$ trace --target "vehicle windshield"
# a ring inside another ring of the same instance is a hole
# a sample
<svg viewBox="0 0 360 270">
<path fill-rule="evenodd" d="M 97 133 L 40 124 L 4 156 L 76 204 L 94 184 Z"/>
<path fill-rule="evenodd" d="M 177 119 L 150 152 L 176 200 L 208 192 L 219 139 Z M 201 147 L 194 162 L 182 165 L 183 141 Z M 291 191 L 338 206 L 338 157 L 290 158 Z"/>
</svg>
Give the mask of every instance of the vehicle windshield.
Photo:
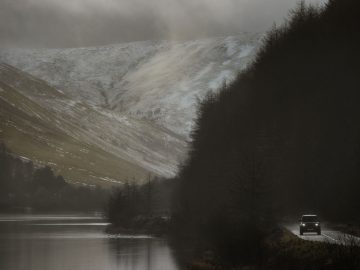
<svg viewBox="0 0 360 270">
<path fill-rule="evenodd" d="M 302 218 L 302 222 L 317 222 L 318 220 L 317 216 L 303 216 Z"/>
</svg>

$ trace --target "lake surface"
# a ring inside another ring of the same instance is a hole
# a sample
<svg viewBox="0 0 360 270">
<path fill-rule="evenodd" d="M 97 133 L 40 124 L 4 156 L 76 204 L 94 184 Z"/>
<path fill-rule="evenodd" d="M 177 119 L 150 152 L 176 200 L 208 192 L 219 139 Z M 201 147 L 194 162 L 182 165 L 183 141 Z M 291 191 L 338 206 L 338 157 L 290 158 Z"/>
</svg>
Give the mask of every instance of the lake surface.
<svg viewBox="0 0 360 270">
<path fill-rule="evenodd" d="M 112 236 L 104 233 L 106 223 L 101 217 L 80 215 L 0 215 L 0 270 L 111 270 L 115 269 L 122 270 L 180 270 L 181 268 L 175 259 L 175 254 L 168 244 L 166 240 L 143 235 L 124 235 Z"/>
</svg>

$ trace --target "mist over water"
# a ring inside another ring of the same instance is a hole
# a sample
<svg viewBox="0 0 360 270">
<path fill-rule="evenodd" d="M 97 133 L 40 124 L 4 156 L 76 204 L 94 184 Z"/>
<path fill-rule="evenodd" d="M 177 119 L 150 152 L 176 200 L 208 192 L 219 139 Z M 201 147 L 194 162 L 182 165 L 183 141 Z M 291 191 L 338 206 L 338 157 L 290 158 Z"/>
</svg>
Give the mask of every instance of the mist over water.
<svg viewBox="0 0 360 270">
<path fill-rule="evenodd" d="M 43 215 L 39 216 L 19 215 L 2 216 L 0 218 L 0 270 L 7 270 L 54 270 L 75 269 L 79 270 L 104 269 L 110 270 L 117 269 L 122 270 L 139 269 L 160 270 L 158 269 L 175 270 L 180 269 L 175 259 L 173 251 L 165 240 L 142 235 L 126 235 L 110 236 L 104 233 L 106 222 L 100 217 L 77 215 Z"/>
</svg>

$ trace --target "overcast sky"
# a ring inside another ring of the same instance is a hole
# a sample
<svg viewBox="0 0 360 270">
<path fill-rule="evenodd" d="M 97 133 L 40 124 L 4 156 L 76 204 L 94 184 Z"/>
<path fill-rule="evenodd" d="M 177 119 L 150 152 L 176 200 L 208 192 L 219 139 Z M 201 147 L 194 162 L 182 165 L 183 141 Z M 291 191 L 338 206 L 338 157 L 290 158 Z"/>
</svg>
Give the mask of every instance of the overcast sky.
<svg viewBox="0 0 360 270">
<path fill-rule="evenodd" d="M 0 46 L 13 47 L 74 47 L 99 45 L 139 40 L 156 39 L 191 39 L 200 37 L 226 35 L 235 34 L 242 31 L 259 32 L 264 32 L 275 22 L 280 23 L 287 16 L 289 9 L 294 8 L 298 0 L 0 0 Z M 324 2 L 324 0 L 308 0 L 305 2 L 317 4 Z"/>
</svg>

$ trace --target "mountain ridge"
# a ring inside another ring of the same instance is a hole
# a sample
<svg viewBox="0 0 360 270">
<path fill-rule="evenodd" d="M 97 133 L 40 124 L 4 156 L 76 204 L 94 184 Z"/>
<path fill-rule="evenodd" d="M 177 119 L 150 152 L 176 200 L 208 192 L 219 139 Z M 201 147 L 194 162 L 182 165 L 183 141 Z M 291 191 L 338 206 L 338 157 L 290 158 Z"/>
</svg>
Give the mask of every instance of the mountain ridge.
<svg viewBox="0 0 360 270">
<path fill-rule="evenodd" d="M 224 82 L 229 82 L 236 78 L 237 74 L 247 66 L 254 56 L 262 35 L 249 33 L 242 33 L 237 36 L 221 37 L 179 42 L 163 41 L 143 41 L 97 47 L 91 47 L 60 49 L 14 49 L 0 50 L 0 61 L 10 64 L 45 81 L 58 90 L 63 92 L 75 100 L 79 100 L 99 109 L 105 109 L 153 122 L 189 139 L 196 115 L 198 102 L 204 98 L 209 92 L 215 92 L 222 87 Z"/>
<path fill-rule="evenodd" d="M 180 164 L 186 159 L 190 137 L 197 114 L 197 107 L 207 94 L 219 91 L 225 83 L 230 83 L 244 69 L 253 58 L 261 38 L 259 34 L 244 33 L 238 36 L 212 38 L 174 43 L 167 41 L 146 41 L 95 47 L 60 49 L 0 49 L 0 80 L 39 106 L 53 117 L 49 123 L 73 139 L 95 147 L 140 168 L 143 180 L 145 174 L 173 177 L 177 172 Z"/>
</svg>

